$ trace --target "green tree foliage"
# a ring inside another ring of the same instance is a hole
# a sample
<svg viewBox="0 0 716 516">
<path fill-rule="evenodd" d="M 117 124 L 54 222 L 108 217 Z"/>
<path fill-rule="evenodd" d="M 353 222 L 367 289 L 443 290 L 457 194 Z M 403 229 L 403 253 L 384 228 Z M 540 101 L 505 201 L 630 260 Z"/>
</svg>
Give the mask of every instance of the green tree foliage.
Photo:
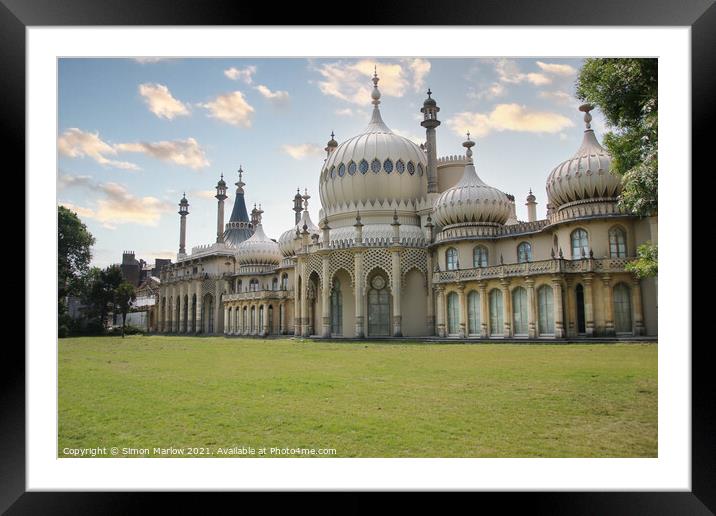
<svg viewBox="0 0 716 516">
<path fill-rule="evenodd" d="M 656 277 L 658 274 L 658 246 L 650 242 L 647 242 L 637 247 L 637 259 L 630 262 L 624 267 L 631 272 L 638 278 Z"/>
<path fill-rule="evenodd" d="M 63 206 L 58 206 L 58 336 L 63 337 L 69 334 L 72 321 L 67 311 L 66 300 L 67 295 L 76 295 L 81 292 L 84 278 L 88 271 L 91 258 L 91 246 L 95 243 L 95 239 L 87 229 L 76 214 Z"/>
<path fill-rule="evenodd" d="M 620 198 L 620 206 L 626 211 L 643 217 L 658 213 L 658 83 L 657 79 L 658 59 L 586 58 L 577 80 L 577 97 L 598 107 L 604 115 L 611 131 L 604 136 L 604 142 L 613 159 L 612 169 L 622 176 L 623 189 Z"/>
<path fill-rule="evenodd" d="M 116 264 L 105 269 L 94 268 L 90 269 L 86 283 L 84 302 L 90 307 L 89 316 L 98 320 L 101 328 L 104 328 L 106 317 L 109 311 L 115 309 L 116 301 L 116 293 L 118 288 L 123 281 L 120 267 Z"/>
<path fill-rule="evenodd" d="M 122 315 L 122 338 L 124 338 L 125 329 L 126 315 L 128 313 L 132 303 L 136 300 L 136 295 L 134 286 L 130 283 L 123 281 L 117 288 L 115 292 L 115 304 L 118 310 Z"/>
</svg>

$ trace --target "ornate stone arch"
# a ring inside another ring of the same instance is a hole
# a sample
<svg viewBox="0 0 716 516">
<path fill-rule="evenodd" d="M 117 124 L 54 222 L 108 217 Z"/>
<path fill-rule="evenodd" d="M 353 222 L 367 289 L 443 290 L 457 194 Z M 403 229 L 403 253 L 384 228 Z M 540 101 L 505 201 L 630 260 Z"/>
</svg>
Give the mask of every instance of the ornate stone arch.
<svg viewBox="0 0 716 516">
<path fill-rule="evenodd" d="M 347 272 L 351 280 L 351 286 L 355 287 L 354 266 L 354 257 L 352 252 L 344 250 L 331 253 L 329 267 L 330 283 L 329 287 L 333 287 L 333 280 L 338 270 L 342 269 Z"/>
<path fill-rule="evenodd" d="M 392 260 L 389 250 L 382 248 L 373 248 L 365 251 L 363 261 L 363 277 L 360 279 L 361 287 L 367 287 L 367 279 L 370 273 L 374 268 L 378 267 L 383 270 L 386 275 L 390 284 L 392 284 Z"/>
</svg>

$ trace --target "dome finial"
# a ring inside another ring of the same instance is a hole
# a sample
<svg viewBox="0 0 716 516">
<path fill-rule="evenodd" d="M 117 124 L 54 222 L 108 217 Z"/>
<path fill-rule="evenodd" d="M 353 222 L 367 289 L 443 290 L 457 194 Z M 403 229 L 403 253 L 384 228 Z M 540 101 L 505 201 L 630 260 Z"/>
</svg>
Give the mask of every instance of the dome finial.
<svg viewBox="0 0 716 516">
<path fill-rule="evenodd" d="M 589 130 L 591 129 L 592 114 L 591 116 L 590 111 L 594 109 L 594 105 L 587 103 L 580 105 L 579 110 L 585 113 L 584 118 L 586 129 Z"/>
<path fill-rule="evenodd" d="M 378 88 L 378 83 L 380 79 L 377 74 L 377 64 L 374 68 L 374 74 L 372 80 L 374 88 L 371 94 L 372 103 L 376 108 L 380 103 L 381 94 Z"/>
<path fill-rule="evenodd" d="M 431 98 L 431 94 L 432 94 L 430 87 L 427 91 L 428 98 Z"/>
<path fill-rule="evenodd" d="M 470 134 L 469 129 L 466 134 L 467 139 L 466 140 L 462 145 L 467 149 L 466 152 L 466 156 L 469 161 L 472 161 L 473 152 L 471 149 L 474 145 L 475 147 L 475 142 L 470 139 Z"/>
</svg>

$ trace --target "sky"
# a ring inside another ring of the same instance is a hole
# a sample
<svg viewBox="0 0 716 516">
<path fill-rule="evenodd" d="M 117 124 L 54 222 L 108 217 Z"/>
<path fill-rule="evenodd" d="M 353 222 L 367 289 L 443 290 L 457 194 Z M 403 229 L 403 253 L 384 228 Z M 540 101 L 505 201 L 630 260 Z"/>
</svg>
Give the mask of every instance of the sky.
<svg viewBox="0 0 716 516">
<path fill-rule="evenodd" d="M 222 172 L 229 188 L 225 209 L 227 222 L 234 200 L 239 165 L 243 168 L 247 208 L 262 204 L 264 231 L 274 240 L 293 225 L 292 200 L 297 188 L 308 189 L 311 218 L 317 223 L 319 210 L 318 179 L 325 155 L 324 148 L 333 130 L 339 143 L 362 131 L 369 121 L 373 69 L 377 66 L 383 119 L 393 131 L 418 143 L 426 140 L 419 110 L 429 87 L 440 108 L 441 125 L 437 130 L 438 156 L 462 153 L 466 130 L 476 142 L 473 155 L 479 176 L 489 184 L 515 196 L 518 220 L 527 220 L 525 199 L 531 188 L 538 199 L 538 218 L 546 217 L 545 179 L 553 167 L 574 154 L 581 142 L 584 127 L 574 84 L 583 59 L 533 58 L 327 58 L 323 59 L 284 58 L 248 59 L 209 58 L 59 59 L 57 203 L 75 211 L 96 239 L 91 264 L 102 267 L 121 261 L 122 251 L 131 250 L 151 265 L 155 258 L 176 258 L 179 236 L 178 202 L 185 191 L 190 204 L 187 226 L 187 248 L 215 242 L 216 218 L 215 186 Z M 602 115 L 595 109 L 592 124 L 600 141 L 605 128 Z"/>
</svg>

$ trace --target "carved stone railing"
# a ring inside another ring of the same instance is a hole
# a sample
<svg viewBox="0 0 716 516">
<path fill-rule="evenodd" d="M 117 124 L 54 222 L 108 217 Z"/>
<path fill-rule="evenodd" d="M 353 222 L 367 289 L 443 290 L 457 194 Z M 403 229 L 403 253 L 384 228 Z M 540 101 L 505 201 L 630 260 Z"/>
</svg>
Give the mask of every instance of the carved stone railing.
<svg viewBox="0 0 716 516">
<path fill-rule="evenodd" d="M 225 302 L 232 301 L 272 300 L 276 300 L 293 299 L 293 291 L 287 290 L 262 290 L 258 291 L 252 291 L 228 294 L 224 295 L 223 299 Z"/>
<path fill-rule="evenodd" d="M 474 281 L 512 277 L 521 277 L 545 274 L 580 273 L 596 272 L 601 273 L 616 273 L 625 271 L 625 264 L 635 258 L 608 258 L 600 259 L 584 258 L 586 259 L 574 260 L 556 259 L 494 266 L 446 271 L 437 271 L 433 273 L 433 283 L 446 283 L 466 281 Z"/>
</svg>

